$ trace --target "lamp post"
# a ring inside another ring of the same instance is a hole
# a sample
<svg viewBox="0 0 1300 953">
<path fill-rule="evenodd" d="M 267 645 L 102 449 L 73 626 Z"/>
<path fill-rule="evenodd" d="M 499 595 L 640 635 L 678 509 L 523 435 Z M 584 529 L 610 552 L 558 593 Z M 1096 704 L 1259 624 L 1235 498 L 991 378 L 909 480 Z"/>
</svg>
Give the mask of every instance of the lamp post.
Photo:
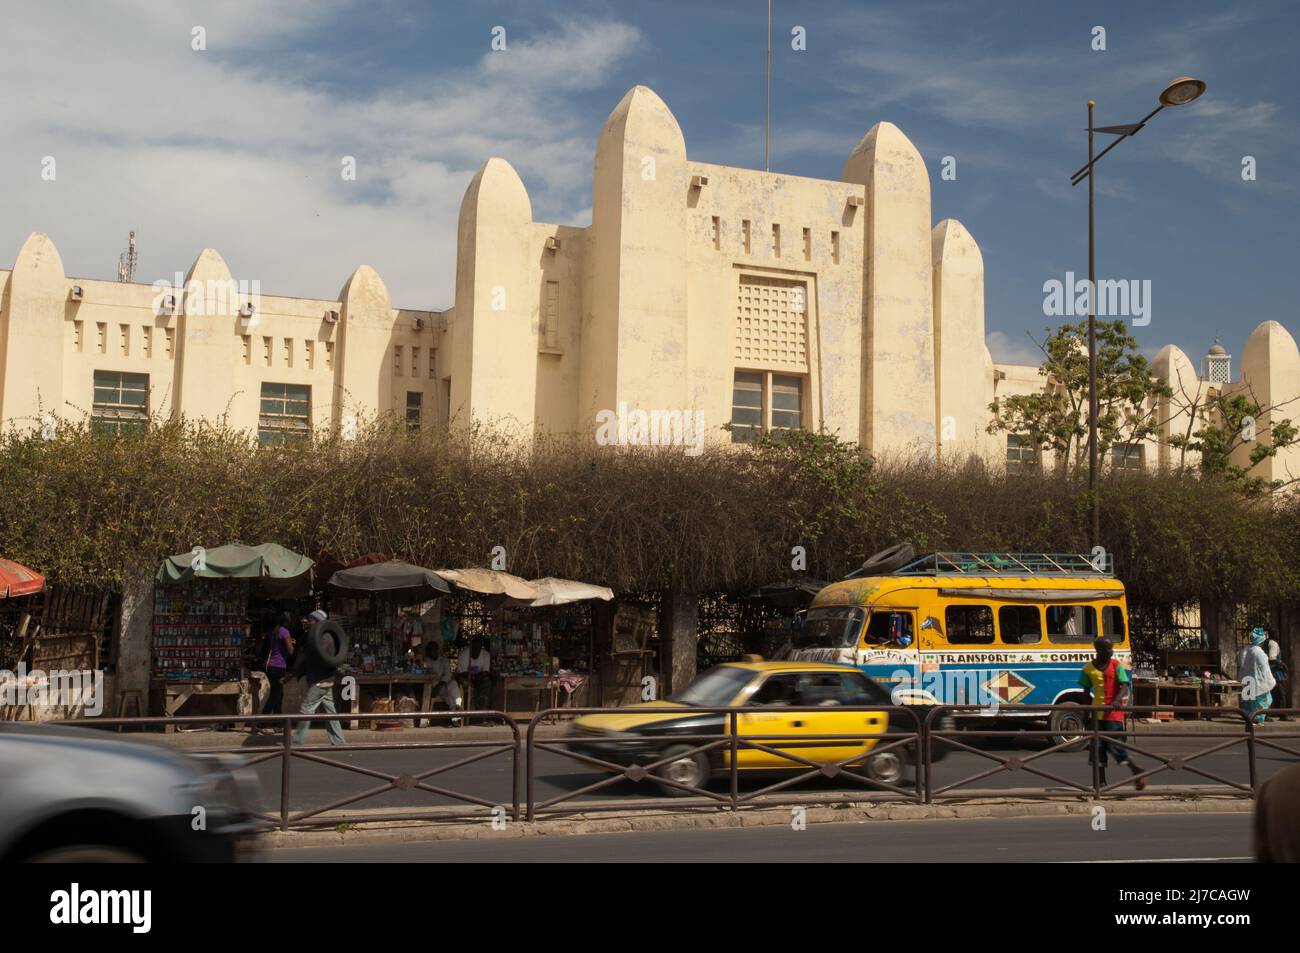
<svg viewBox="0 0 1300 953">
<path fill-rule="evenodd" d="M 1091 518 L 1090 537 L 1092 547 L 1100 544 L 1100 503 L 1098 490 L 1099 448 L 1097 425 L 1098 408 L 1096 342 L 1095 205 L 1095 186 L 1093 170 L 1096 163 L 1122 141 L 1136 134 L 1157 114 L 1166 107 L 1183 105 L 1192 102 L 1204 93 L 1206 85 L 1203 81 L 1185 76 L 1172 80 L 1160 94 L 1158 106 L 1136 123 L 1096 128 L 1092 117 L 1096 101 L 1088 100 L 1088 162 L 1071 176 L 1071 186 L 1078 185 L 1084 178 L 1088 178 L 1088 255 L 1089 263 L 1088 298 L 1089 414 L 1089 491 L 1091 503 Z M 1099 153 L 1094 155 L 1094 136 L 1095 132 L 1119 136 Z"/>
</svg>

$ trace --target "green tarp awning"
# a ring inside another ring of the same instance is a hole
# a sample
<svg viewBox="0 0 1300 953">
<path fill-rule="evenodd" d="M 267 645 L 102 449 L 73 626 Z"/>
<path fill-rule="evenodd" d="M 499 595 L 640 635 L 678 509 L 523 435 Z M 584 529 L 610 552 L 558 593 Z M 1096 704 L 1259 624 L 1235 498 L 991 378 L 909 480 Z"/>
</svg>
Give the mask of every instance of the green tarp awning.
<svg viewBox="0 0 1300 953">
<path fill-rule="evenodd" d="M 168 557 L 159 568 L 156 578 L 159 583 L 180 583 L 196 578 L 231 578 L 288 579 L 299 577 L 310 571 L 314 563 L 311 559 L 273 543 L 255 545 L 229 544 L 197 552 L 188 552 Z"/>
</svg>

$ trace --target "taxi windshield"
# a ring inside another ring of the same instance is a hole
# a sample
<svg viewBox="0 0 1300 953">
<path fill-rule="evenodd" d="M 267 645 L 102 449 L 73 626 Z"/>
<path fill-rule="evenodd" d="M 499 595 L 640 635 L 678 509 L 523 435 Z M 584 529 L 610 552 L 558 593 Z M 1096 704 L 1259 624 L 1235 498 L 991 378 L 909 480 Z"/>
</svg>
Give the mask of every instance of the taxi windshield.
<svg viewBox="0 0 1300 953">
<path fill-rule="evenodd" d="M 706 707 L 723 707 L 730 706 L 740 692 L 754 677 L 754 671 L 738 667 L 723 665 L 714 668 L 701 674 L 679 694 L 672 696 L 669 700 L 689 706 Z"/>
<path fill-rule="evenodd" d="M 802 627 L 797 633 L 794 640 L 796 648 L 839 648 L 855 646 L 866 615 L 864 610 L 858 607 L 837 606 L 833 607 L 817 607 L 809 609 Z"/>
</svg>

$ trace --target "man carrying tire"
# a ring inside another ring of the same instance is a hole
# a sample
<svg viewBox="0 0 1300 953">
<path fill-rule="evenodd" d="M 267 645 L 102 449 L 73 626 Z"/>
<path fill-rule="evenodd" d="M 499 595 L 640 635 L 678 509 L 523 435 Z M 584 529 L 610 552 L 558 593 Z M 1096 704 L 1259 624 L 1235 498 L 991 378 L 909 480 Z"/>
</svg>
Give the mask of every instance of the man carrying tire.
<svg viewBox="0 0 1300 953">
<path fill-rule="evenodd" d="M 295 659 L 294 674 L 305 679 L 307 687 L 300 709 L 301 714 L 313 714 L 322 708 L 327 715 L 336 713 L 333 695 L 335 670 L 346 656 L 346 640 L 340 625 L 327 622 L 326 612 L 318 609 L 313 611 L 303 622 L 308 631 L 303 650 Z M 329 720 L 326 725 L 330 745 L 343 745 L 345 740 L 338 720 Z M 305 744 L 310 722 L 298 722 L 294 730 L 294 744 Z"/>
</svg>

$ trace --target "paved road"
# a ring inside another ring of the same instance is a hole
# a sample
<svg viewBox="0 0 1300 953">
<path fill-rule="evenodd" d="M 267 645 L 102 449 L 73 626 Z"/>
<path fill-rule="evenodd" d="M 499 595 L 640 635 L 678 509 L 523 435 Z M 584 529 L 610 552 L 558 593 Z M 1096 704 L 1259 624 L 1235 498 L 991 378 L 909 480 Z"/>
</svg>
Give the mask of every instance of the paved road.
<svg viewBox="0 0 1300 953">
<path fill-rule="evenodd" d="M 272 850 L 249 857 L 255 862 L 635 862 L 959 862 L 1242 862 L 1250 860 L 1250 814 L 1110 815 L 1106 831 L 1093 831 L 1090 815 L 1055 818 L 974 819 L 815 824 L 800 832 L 781 827 L 529 837 L 502 836 L 500 840 L 433 841 L 387 845 Z"/>
<path fill-rule="evenodd" d="M 383 780 L 296 758 L 291 767 L 291 808 L 295 811 L 319 807 L 383 784 Z M 321 757 L 393 775 L 419 774 L 473 755 L 473 750 L 427 750 L 356 751 L 343 748 L 320 752 Z M 430 777 L 429 783 L 503 805 L 511 802 L 510 756 L 506 752 Z M 536 796 L 539 802 L 599 781 L 607 775 L 560 755 L 542 752 L 538 757 Z M 455 804 L 454 799 L 417 790 L 393 790 L 348 806 L 347 810 L 368 810 Z M 1189 765 L 1243 784 L 1249 780 L 1245 744 L 1233 748 L 1190 761 Z M 974 753 L 956 752 L 936 766 L 936 785 L 945 785 L 995 767 L 995 763 Z M 1060 753 L 1045 756 L 1029 764 L 1081 784 L 1091 783 L 1086 752 Z M 1173 735 L 1133 739 L 1141 747 L 1167 755 L 1189 754 L 1229 739 L 1189 739 Z M 1002 771 L 971 786 L 986 790 L 1025 787 L 1069 789 L 1055 781 L 1022 771 Z M 651 782 L 621 781 L 581 797 L 594 801 L 658 796 Z M 1214 784 L 1185 768 L 1152 776 L 1148 791 L 1157 793 L 1160 787 Z M 1260 748 L 1257 755 L 1257 769 L 1263 778 L 1300 759 L 1285 753 Z M 280 769 L 278 758 L 258 768 L 268 806 L 279 802 Z M 868 790 L 842 780 L 813 779 L 792 789 L 798 792 L 817 793 L 839 790 Z M 1030 742 L 999 740 L 988 750 L 1002 756 L 1031 757 L 1038 749 Z M 741 791 L 750 791 L 781 778 L 770 776 L 764 781 L 744 779 Z M 1111 768 L 1111 782 L 1126 776 L 1122 769 Z M 1144 764 L 1155 765 L 1149 758 L 1138 757 Z M 523 798 L 524 784 L 521 778 L 519 795 Z"/>
</svg>

